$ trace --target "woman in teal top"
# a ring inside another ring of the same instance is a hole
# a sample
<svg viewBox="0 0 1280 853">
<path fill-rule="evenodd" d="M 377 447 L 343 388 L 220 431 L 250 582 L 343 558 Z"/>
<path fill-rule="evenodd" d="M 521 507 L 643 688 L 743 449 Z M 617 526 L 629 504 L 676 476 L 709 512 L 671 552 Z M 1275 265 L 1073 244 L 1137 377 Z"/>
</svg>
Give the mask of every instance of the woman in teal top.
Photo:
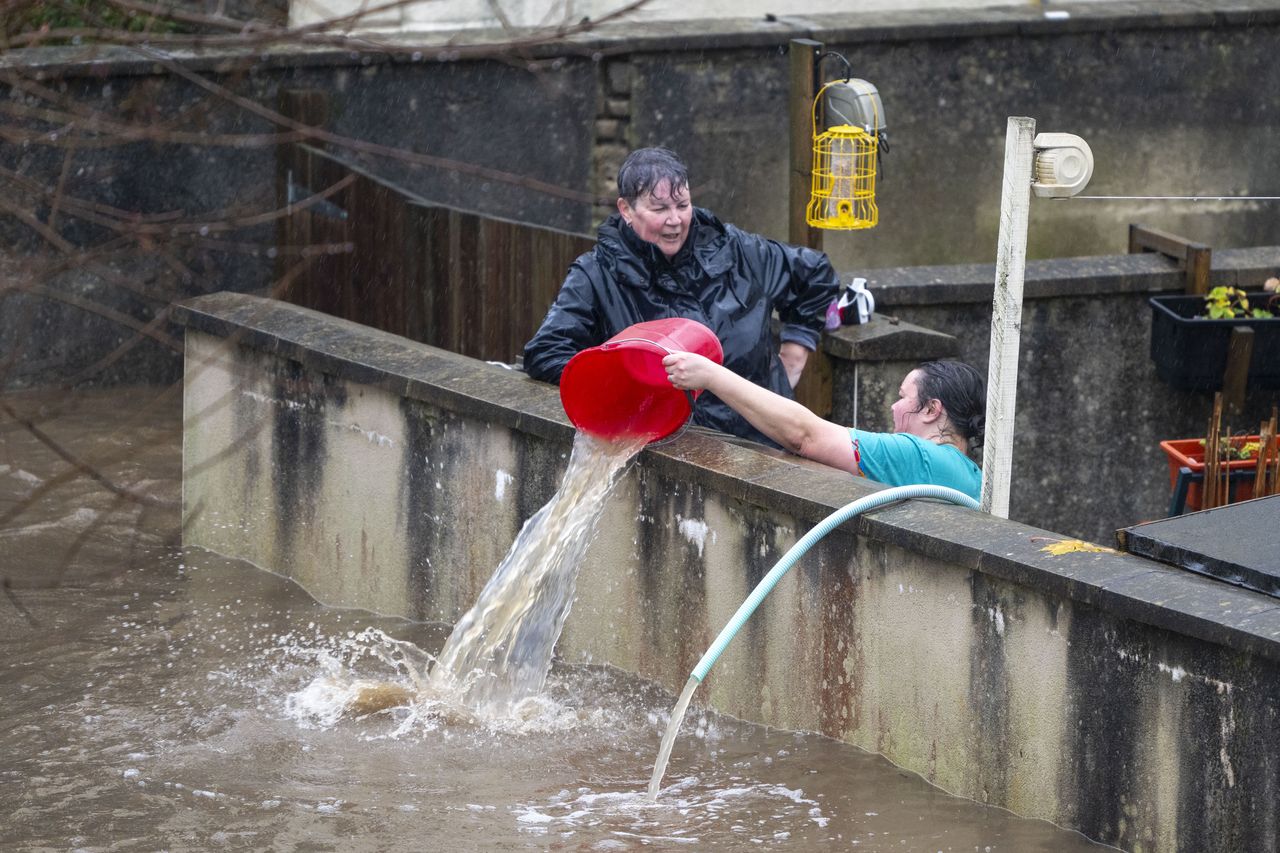
<svg viewBox="0 0 1280 853">
<path fill-rule="evenodd" d="M 822 419 L 800 404 L 773 393 L 694 353 L 675 353 L 662 360 L 673 386 L 683 390 L 708 390 L 738 412 L 756 428 L 796 454 L 891 485 L 928 484 L 948 486 L 980 500 L 982 471 L 967 454 L 982 444 L 986 406 L 984 378 L 973 368 L 959 361 L 927 362 L 912 370 L 901 383 L 898 400 L 892 406 L 894 433 L 880 433 L 845 427 Z"/>
</svg>

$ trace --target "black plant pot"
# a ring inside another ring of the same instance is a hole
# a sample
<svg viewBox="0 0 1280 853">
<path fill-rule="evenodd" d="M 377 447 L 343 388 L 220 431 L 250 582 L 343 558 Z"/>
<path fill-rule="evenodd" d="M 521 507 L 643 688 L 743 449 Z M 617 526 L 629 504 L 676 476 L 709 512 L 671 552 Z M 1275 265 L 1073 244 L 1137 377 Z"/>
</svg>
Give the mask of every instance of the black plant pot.
<svg viewBox="0 0 1280 853">
<path fill-rule="evenodd" d="M 1233 328 L 1246 327 L 1254 330 L 1254 341 L 1247 383 L 1249 387 L 1268 389 L 1280 388 L 1280 318 L 1215 320 L 1195 316 L 1204 312 L 1204 299 L 1200 296 L 1177 295 L 1150 297 L 1153 314 L 1150 352 L 1159 378 L 1173 387 L 1185 390 L 1216 390 L 1221 388 L 1227 364 L 1229 339 Z M 1260 292 L 1247 294 L 1251 305 L 1264 306 L 1272 294 Z"/>
</svg>

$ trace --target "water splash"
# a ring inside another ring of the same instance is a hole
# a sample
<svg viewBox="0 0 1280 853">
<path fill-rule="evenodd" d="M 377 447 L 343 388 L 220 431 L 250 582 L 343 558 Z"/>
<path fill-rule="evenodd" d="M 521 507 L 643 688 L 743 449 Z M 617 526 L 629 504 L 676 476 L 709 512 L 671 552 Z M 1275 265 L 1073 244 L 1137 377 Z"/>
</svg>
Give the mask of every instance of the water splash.
<svg viewBox="0 0 1280 853">
<path fill-rule="evenodd" d="M 576 436 L 570 461 L 558 491 L 525 525 L 469 612 L 458 621 L 430 675 L 434 686 L 460 690 L 468 707 L 506 707 L 541 690 L 550 667 L 553 651 L 571 607 L 580 564 L 605 506 L 607 496 L 625 466 L 648 441 L 644 439 L 609 443 L 580 432 Z"/>
<path fill-rule="evenodd" d="M 433 657 L 413 643 L 395 639 L 375 627 L 335 636 L 308 638 L 292 632 L 277 638 L 277 650 L 287 658 L 302 658 L 307 668 L 320 671 L 306 685 L 285 697 L 285 714 L 306 728 L 330 728 L 346 717 L 363 717 L 399 708 L 414 709 L 424 720 L 446 715 L 449 697 L 431 695 L 428 673 Z"/>
<path fill-rule="evenodd" d="M 434 730 L 440 723 L 559 730 L 576 725 L 581 714 L 539 695 L 546 681 L 554 649 L 572 604 L 578 570 L 614 483 L 645 441 L 606 442 L 579 432 L 560 489 L 525 525 L 469 612 L 461 618 L 436 659 L 411 643 L 398 641 L 375 629 L 334 638 L 320 647 L 282 638 L 282 645 L 310 656 L 321 672 L 287 699 L 285 713 L 307 727 L 329 728 L 343 719 L 390 712 L 402 720 L 391 737 L 416 729 Z M 390 678 L 372 679 L 360 664 L 366 658 L 388 670 Z"/>
<path fill-rule="evenodd" d="M 752 844 L 770 845 L 791 840 L 792 836 L 811 838 L 830 822 L 819 801 L 800 788 L 739 778 L 706 779 L 690 776 L 671 784 L 663 804 L 655 804 L 641 792 L 597 791 L 589 787 L 565 789 L 543 801 L 518 803 L 510 808 L 522 834 L 546 837 L 581 833 L 606 834 L 614 844 L 597 842 L 591 849 L 634 849 L 643 845 L 667 849 L 703 849 L 722 839 L 726 826 L 737 842 L 735 849 Z"/>
</svg>

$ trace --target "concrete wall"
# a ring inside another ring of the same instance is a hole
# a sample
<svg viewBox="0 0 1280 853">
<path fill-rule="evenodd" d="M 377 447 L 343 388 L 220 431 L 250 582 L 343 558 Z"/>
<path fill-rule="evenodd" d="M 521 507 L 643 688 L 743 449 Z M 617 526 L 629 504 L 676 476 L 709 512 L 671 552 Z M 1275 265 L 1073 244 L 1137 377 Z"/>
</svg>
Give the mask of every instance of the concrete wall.
<svg viewBox="0 0 1280 853">
<path fill-rule="evenodd" d="M 821 541 L 780 584 L 715 667 L 696 700 L 768 725 L 819 731 L 878 752 L 950 791 L 1054 821 L 1134 851 L 1269 851 L 1280 841 L 1280 745 L 1274 735 L 1280 704 L 1280 610 L 1273 599 L 1129 555 L 1044 553 L 1045 531 L 943 504 L 912 501 L 854 519 Z M 184 458 L 185 541 L 295 577 L 322 601 L 450 622 L 468 607 L 523 521 L 549 498 L 566 464 L 572 436 L 554 389 L 507 371 L 290 306 L 232 294 L 215 294 L 186 303 L 179 318 L 187 325 Z M 691 431 L 643 452 L 612 496 L 579 578 L 578 597 L 558 649 L 567 659 L 606 661 L 677 690 L 716 632 L 764 572 L 816 521 L 874 487 L 831 469 Z"/>
<path fill-rule="evenodd" d="M 430 34 L 386 38 L 376 50 L 302 50 L 174 54 L 172 60 L 258 103 L 273 105 L 280 86 L 313 86 L 333 93 L 330 128 L 345 137 L 514 173 L 578 193 L 568 200 L 477 176 L 365 153 L 389 177 L 432 200 L 570 230 L 589 231 L 598 218 L 589 198 L 596 172 L 596 119 L 621 119 L 630 145 L 665 143 L 682 151 L 693 165 L 696 197 L 732 222 L 779 237 L 786 236 L 788 41 L 809 36 L 850 57 L 855 72 L 881 88 L 893 143 L 879 187 L 882 224 L 871 233 L 831 235 L 828 247 L 841 266 L 852 268 L 983 261 L 994 256 L 1006 117 L 1034 115 L 1041 130 L 1073 131 L 1088 139 L 1098 159 L 1090 194 L 1267 195 L 1280 167 L 1265 155 L 1280 123 L 1272 92 L 1280 90 L 1280 70 L 1272 60 L 1280 40 L 1280 2 L 1239 0 L 1222 9 L 1197 2 L 1054 3 L 1071 17 L 1052 21 L 1038 4 L 986 9 L 876 11 L 766 20 L 605 26 L 580 35 L 512 50 Z M 1127 222 L 1139 218 L 1221 248 L 1280 243 L 1273 206 L 1266 203 L 1088 202 L 1037 203 L 1032 219 L 1031 257 L 1106 254 L 1123 249 Z M 170 116 L 203 93 L 150 60 L 123 49 L 48 48 L 9 52 L 1 63 L 80 97 L 112 119 Z M 187 161 L 170 163 L 177 149 L 157 148 L 160 169 L 112 176 L 110 204 L 152 210 L 178 194 L 195 200 L 223 185 L 244 202 L 272 203 L 272 182 L 258 180 L 271 149 L 240 144 L 231 149 L 204 147 Z M 268 122 L 214 97 L 207 127 L 230 121 L 238 132 L 267 130 Z M 57 181 L 63 150 L 39 160 L 39 142 L 0 149 L 0 158 L 53 169 L 47 184 Z M 75 151 L 73 166 L 99 160 L 116 165 L 136 150 Z M 610 114 L 611 77 L 626 80 L 625 114 Z M 67 189 L 87 193 L 95 181 L 72 168 Z"/>
<path fill-rule="evenodd" d="M 1150 254 L 1032 262 L 1028 265 L 1019 357 L 1010 516 L 1018 521 L 1102 543 L 1111 543 L 1116 529 L 1169 515 L 1170 487 L 1161 440 L 1206 436 L 1214 393 L 1173 389 L 1157 379 L 1151 355 L 1151 295 L 1183 292 L 1186 276 L 1172 261 Z M 890 431 L 889 409 L 902 376 L 920 360 L 955 356 L 987 372 L 994 269 L 992 265 L 873 269 L 865 272 L 877 302 L 877 319 L 868 327 L 846 327 L 823 341 L 835 367 L 833 420 Z M 1280 268 L 1280 247 L 1216 252 L 1210 284 L 1261 290 L 1262 282 Z M 1274 389 L 1249 388 L 1242 411 L 1226 414 L 1223 429 L 1253 435 L 1280 399 Z"/>
<path fill-rule="evenodd" d="M 1177 14 L 1187 8 L 1114 3 L 1089 9 L 1075 7 L 1070 22 L 1037 21 L 1008 9 L 937 27 L 896 25 L 867 18 L 824 21 L 811 35 L 850 59 L 855 75 L 873 81 L 881 92 L 892 143 L 877 190 L 881 223 L 872 231 L 827 235 L 826 247 L 842 269 L 983 261 L 995 258 L 1003 151 L 1008 115 L 1034 116 L 1039 130 L 1073 132 L 1088 140 L 1097 161 L 1088 195 L 1270 195 L 1276 180 L 1271 159 L 1254 155 L 1272 146 L 1280 118 L 1274 97 L 1280 69 L 1265 57 L 1274 55 L 1280 30 L 1264 19 L 1230 24 L 1220 16 Z M 773 44 L 742 45 L 714 50 L 649 52 L 638 44 L 631 58 L 637 81 L 632 110 L 635 142 L 665 142 L 690 153 L 699 200 L 746 228 L 786 235 L 787 115 L 786 59 Z M 1273 244 L 1280 228 L 1273 204 L 1074 200 L 1033 204 L 1028 255 L 1034 258 L 1106 254 L 1124 250 L 1127 222 L 1142 221 L 1221 247 Z"/>
<path fill-rule="evenodd" d="M 158 121 L 208 136 L 208 143 L 157 140 L 124 143 L 109 133 L 65 144 L 67 128 L 20 118 L 5 121 L 12 131 L 44 130 L 33 144 L 0 143 L 0 180 L 8 202 L 29 216 L 27 222 L 0 210 L 0 275 L 5 309 L 0 312 L 0 386 L 21 387 L 66 381 L 163 383 L 178 379 L 181 371 L 181 345 L 134 335 L 153 320 L 161 334 L 179 332 L 160 317 L 171 301 L 220 290 L 267 292 L 279 267 L 287 270 L 305 247 L 279 245 L 273 217 L 281 210 L 276 178 L 275 124 L 229 100 L 234 97 L 275 109 L 281 88 L 321 88 L 329 94 L 331 131 L 350 140 L 357 151 L 342 149 L 379 174 L 408 186 L 429 189 L 433 200 L 560 227 L 588 219 L 592 129 L 594 66 L 586 60 L 556 73 L 512 66 L 505 61 L 429 62 L 408 55 L 363 66 L 343 51 L 340 61 L 292 50 L 286 62 L 243 55 L 185 58 L 184 66 L 227 92 L 219 96 L 123 49 L 45 48 L 0 55 L 0 68 L 20 76 L 0 79 L 0 97 L 20 110 L 49 106 L 31 90 L 52 91 L 90 115 L 147 133 Z M 66 198 L 100 206 L 97 216 L 66 201 L 55 216 L 51 202 L 57 187 Z M 28 222 L 53 222 L 65 244 L 54 245 Z M 510 175 L 507 182 L 463 172 L 463 165 Z M 520 180 L 566 188 L 561 196 L 531 189 Z M 408 157 L 382 156 L 360 146 L 367 141 Z M 137 222 L 157 218 L 164 226 L 143 233 Z M 100 367 L 94 365 L 131 341 L 123 355 Z M 225 228 L 232 217 L 256 220 L 254 224 Z"/>
</svg>

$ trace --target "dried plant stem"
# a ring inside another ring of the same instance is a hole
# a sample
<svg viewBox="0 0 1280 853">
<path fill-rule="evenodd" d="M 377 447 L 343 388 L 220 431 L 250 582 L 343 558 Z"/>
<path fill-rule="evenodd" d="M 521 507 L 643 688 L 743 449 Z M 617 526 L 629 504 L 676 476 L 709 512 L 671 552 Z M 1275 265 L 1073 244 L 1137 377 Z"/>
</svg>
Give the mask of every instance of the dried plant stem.
<svg viewBox="0 0 1280 853">
<path fill-rule="evenodd" d="M 1263 478 L 1260 489 L 1254 491 L 1256 496 L 1280 494 L 1280 439 L 1277 434 L 1280 430 L 1280 407 L 1273 406 L 1271 417 L 1266 427 L 1270 439 L 1263 441 L 1262 447 L 1270 453 L 1268 459 L 1265 463 L 1260 455 L 1258 463 L 1258 469 Z"/>
<path fill-rule="evenodd" d="M 1213 411 L 1206 432 L 1204 481 L 1202 489 L 1201 509 L 1209 509 L 1219 506 L 1220 444 L 1220 435 L 1222 408 L 1222 393 L 1215 393 Z"/>
</svg>

